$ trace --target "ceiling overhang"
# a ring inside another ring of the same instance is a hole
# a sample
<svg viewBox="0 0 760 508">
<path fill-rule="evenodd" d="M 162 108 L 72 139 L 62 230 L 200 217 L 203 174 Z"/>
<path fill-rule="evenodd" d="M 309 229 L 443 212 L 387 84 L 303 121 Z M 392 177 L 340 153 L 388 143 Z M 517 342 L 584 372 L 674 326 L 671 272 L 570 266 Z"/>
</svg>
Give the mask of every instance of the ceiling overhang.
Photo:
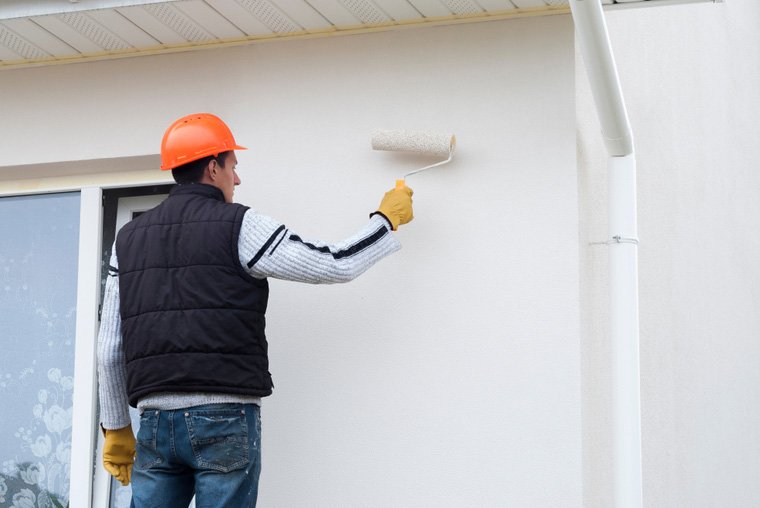
<svg viewBox="0 0 760 508">
<path fill-rule="evenodd" d="M 293 38 L 321 37 L 433 25 L 476 22 L 519 17 L 570 13 L 568 0 L 173 0 L 4 0 L 0 7 L 0 70 L 14 68 L 175 52 Z M 602 0 L 606 8 L 640 7 L 722 0 Z"/>
</svg>

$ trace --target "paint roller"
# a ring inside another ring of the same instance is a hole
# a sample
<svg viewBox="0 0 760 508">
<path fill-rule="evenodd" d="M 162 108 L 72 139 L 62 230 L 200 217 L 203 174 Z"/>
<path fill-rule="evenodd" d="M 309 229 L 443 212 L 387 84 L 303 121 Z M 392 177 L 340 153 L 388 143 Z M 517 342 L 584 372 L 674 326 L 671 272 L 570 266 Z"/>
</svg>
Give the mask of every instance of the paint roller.
<svg viewBox="0 0 760 508">
<path fill-rule="evenodd" d="M 391 130 L 378 130 L 372 136 L 372 149 L 377 150 L 411 152 L 440 157 L 446 157 L 446 159 L 436 163 L 408 172 L 400 179 L 396 179 L 396 188 L 403 188 L 405 184 L 405 179 L 414 174 L 451 162 L 456 145 L 456 138 L 454 134 L 444 134 L 421 131 Z"/>
</svg>

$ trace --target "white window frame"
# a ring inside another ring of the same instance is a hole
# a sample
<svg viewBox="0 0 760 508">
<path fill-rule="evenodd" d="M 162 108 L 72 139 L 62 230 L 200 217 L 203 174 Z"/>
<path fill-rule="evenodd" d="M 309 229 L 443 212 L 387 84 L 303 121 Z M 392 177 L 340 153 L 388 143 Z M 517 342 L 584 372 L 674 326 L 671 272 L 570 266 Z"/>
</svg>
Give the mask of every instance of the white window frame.
<svg viewBox="0 0 760 508">
<path fill-rule="evenodd" d="M 0 197 L 25 196 L 70 192 L 80 192 L 80 202 L 76 317 L 74 345 L 74 381 L 72 419 L 71 470 L 69 489 L 69 506 L 91 506 L 91 493 L 94 437 L 97 424 L 96 418 L 97 400 L 96 353 L 100 275 L 100 260 L 99 255 L 102 230 L 102 191 L 100 187 L 60 187 L 24 192 L 0 191 Z"/>
<path fill-rule="evenodd" d="M 98 424 L 97 419 L 97 362 L 96 364 L 101 265 L 100 253 L 102 238 L 102 189 L 98 187 L 85 187 L 80 190 L 80 226 L 75 347 L 73 409 L 69 506 L 91 506 L 94 448 Z"/>
</svg>

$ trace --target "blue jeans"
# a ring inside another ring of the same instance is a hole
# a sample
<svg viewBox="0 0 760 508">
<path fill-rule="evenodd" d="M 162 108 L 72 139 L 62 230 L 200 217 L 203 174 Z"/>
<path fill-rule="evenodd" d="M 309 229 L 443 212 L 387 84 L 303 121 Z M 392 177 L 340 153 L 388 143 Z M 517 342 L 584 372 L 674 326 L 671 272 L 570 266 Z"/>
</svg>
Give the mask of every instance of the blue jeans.
<svg viewBox="0 0 760 508">
<path fill-rule="evenodd" d="M 195 493 L 197 508 L 256 507 L 258 484 L 261 468 L 261 432 L 260 407 L 252 404 L 214 404 L 210 405 L 168 411 L 146 410 L 141 417 L 137 438 L 136 457 L 132 475 L 132 508 L 186 508 Z"/>
</svg>

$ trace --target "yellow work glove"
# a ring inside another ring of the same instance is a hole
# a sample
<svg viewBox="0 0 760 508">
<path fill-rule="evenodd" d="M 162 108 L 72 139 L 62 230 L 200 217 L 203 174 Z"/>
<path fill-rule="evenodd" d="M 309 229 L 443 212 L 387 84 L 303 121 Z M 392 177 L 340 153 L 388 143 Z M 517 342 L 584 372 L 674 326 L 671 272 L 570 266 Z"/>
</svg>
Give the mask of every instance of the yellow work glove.
<svg viewBox="0 0 760 508">
<path fill-rule="evenodd" d="M 396 231 L 399 225 L 406 224 L 413 219 L 413 215 L 412 198 L 413 192 L 411 188 L 405 186 L 401 187 L 397 187 L 385 193 L 385 194 L 376 213 L 380 213 L 391 223 L 393 231 Z"/>
<path fill-rule="evenodd" d="M 104 430 L 105 436 L 105 442 L 103 450 L 103 464 L 105 469 L 113 476 L 125 486 L 130 483 L 132 470 L 135 454 L 135 449 L 136 441 L 132 431 L 131 425 L 124 428 L 113 430 Z"/>
</svg>

